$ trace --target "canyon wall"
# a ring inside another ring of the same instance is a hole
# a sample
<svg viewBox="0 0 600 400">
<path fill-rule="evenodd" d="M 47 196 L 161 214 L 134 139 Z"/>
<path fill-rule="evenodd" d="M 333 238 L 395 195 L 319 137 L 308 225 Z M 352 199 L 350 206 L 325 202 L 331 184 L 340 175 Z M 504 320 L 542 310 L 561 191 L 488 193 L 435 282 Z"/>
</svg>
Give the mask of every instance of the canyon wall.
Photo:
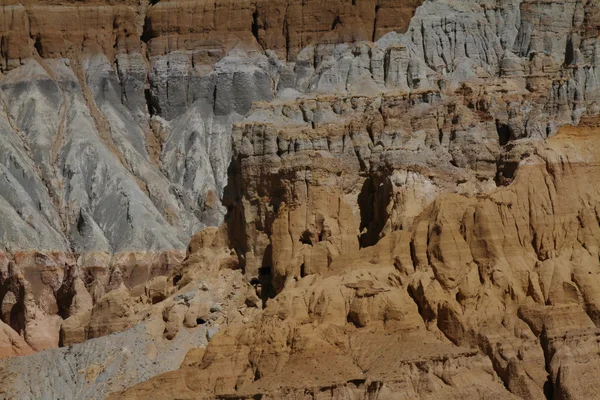
<svg viewBox="0 0 600 400">
<path fill-rule="evenodd" d="M 347 1 L 331 4 L 292 2 L 159 2 L 155 4 L 99 2 L 3 1 L 0 7 L 2 18 L 0 29 L 2 123 L 2 183 L 0 212 L 3 260 L 0 302 L 9 294 L 3 308 L 16 311 L 1 321 L 20 333 L 34 350 L 58 346 L 61 321 L 67 317 L 74 292 L 82 292 L 95 303 L 103 294 L 124 284 L 129 290 L 157 276 L 164 276 L 185 257 L 185 248 L 192 235 L 204 227 L 221 223 L 226 210 L 221 204 L 231 156 L 231 124 L 247 115 L 254 100 L 272 100 L 280 89 L 277 80 L 288 59 L 294 59 L 301 48 L 309 44 L 331 45 L 356 40 L 368 40 L 401 26 L 404 30 L 418 3 L 356 6 Z M 26 332 L 38 329 L 29 322 L 43 319 L 47 331 L 39 341 Z M 379 9 L 397 17 L 389 21 L 376 17 Z M 358 23 L 362 28 L 358 38 L 353 32 Z"/>
<path fill-rule="evenodd" d="M 584 359 L 594 346 L 596 315 L 595 277 L 598 265 L 598 119 L 600 111 L 600 6 L 593 0 L 550 2 L 534 0 L 392 1 L 238 1 L 76 2 L 7 0 L 0 3 L 1 128 L 0 232 L 4 251 L 0 260 L 0 356 L 20 355 L 81 342 L 81 351 L 66 359 L 61 348 L 35 354 L 36 366 L 62 358 L 66 368 L 94 362 L 100 350 L 92 346 L 123 330 L 123 342 L 136 342 L 134 329 L 149 329 L 148 340 L 167 344 L 161 357 L 170 357 L 173 339 L 200 334 L 184 347 L 203 345 L 207 319 L 183 294 L 200 291 L 206 275 L 216 279 L 212 300 L 224 302 L 229 291 L 240 296 L 216 325 L 226 331 L 214 337 L 205 353 L 192 354 L 181 368 L 117 396 L 167 397 L 175 391 L 189 397 L 298 396 L 310 387 L 310 396 L 376 398 L 398 395 L 426 397 L 439 390 L 449 397 L 479 397 L 488 386 L 492 397 L 565 398 L 593 393 L 582 372 L 597 361 Z M 138 367 L 158 353 L 146 351 L 127 366 L 141 373 L 125 383 L 112 368 L 83 382 L 70 373 L 61 380 L 50 374 L 42 383 L 24 372 L 31 356 L 7 360 L 0 380 L 8 398 L 69 397 L 83 389 L 89 398 L 124 389 L 182 363 L 182 350 L 161 368 Z M 191 235 L 205 228 L 187 249 Z"/>
<path fill-rule="evenodd" d="M 211 341 L 200 359 L 110 397 L 122 399 L 163 398 L 176 391 L 178 398 L 288 398 L 379 399 L 402 398 L 490 398 L 556 399 L 597 398 L 594 378 L 600 365 L 597 355 L 600 227 L 599 204 L 600 119 L 584 120 L 579 127 L 562 127 L 556 135 L 542 142 L 525 142 L 506 149 L 519 165 L 511 184 L 474 196 L 444 192 L 413 215 L 404 214 L 402 227 L 384 228 L 375 244 L 352 243 L 344 248 L 343 226 L 359 227 L 348 201 L 356 200 L 356 195 L 331 193 L 337 199 L 312 203 L 311 196 L 320 197 L 326 172 L 313 160 L 310 180 L 301 182 L 309 200 L 281 205 L 269 236 L 272 246 L 272 282 L 277 295 L 267 300 L 260 316 L 245 323 L 231 323 L 225 331 Z M 403 176 L 397 168 L 381 173 L 394 187 L 376 186 L 389 193 L 383 212 L 370 209 L 368 215 L 381 216 L 391 225 L 404 200 L 425 187 L 415 171 Z M 328 180 L 333 181 L 345 166 L 337 161 Z M 419 172 L 434 177 L 435 169 L 422 168 Z M 375 201 L 367 204 L 375 208 L 382 203 Z M 310 231 L 321 226 L 321 235 Z"/>
</svg>

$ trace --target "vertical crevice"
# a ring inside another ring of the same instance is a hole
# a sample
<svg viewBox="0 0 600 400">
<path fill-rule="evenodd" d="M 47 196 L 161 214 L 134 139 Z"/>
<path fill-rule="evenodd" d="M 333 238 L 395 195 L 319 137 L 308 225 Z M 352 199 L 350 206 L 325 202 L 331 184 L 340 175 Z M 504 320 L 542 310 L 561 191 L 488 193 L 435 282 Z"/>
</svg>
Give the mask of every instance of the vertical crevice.
<svg viewBox="0 0 600 400">
<path fill-rule="evenodd" d="M 496 120 L 496 129 L 497 131 L 499 144 L 502 146 L 506 145 L 509 141 L 511 137 L 511 132 L 509 126 L 506 124 L 502 123 L 498 120 Z"/>
<path fill-rule="evenodd" d="M 377 38 L 376 36 L 377 30 L 378 10 L 379 12 L 380 7 L 381 6 L 377 5 L 375 7 L 375 12 L 373 21 L 372 36 L 372 42 L 375 42 Z"/>
<path fill-rule="evenodd" d="M 289 4 L 289 0 L 286 5 L 286 8 L 284 13 L 284 17 L 282 29 L 282 35 L 285 39 L 285 49 L 286 53 L 285 56 L 286 60 L 291 61 L 290 56 L 290 35 L 288 21 L 288 12 Z"/>
<path fill-rule="evenodd" d="M 150 88 L 146 88 L 145 90 L 144 88 L 144 94 L 146 102 L 147 109 L 150 116 L 160 114 L 160 107 L 158 101 L 153 96 Z"/>
<path fill-rule="evenodd" d="M 546 382 L 544 383 L 543 390 L 546 399 L 554 399 L 555 385 L 552 378 L 552 372 L 550 366 L 553 354 L 551 353 L 550 344 L 547 331 L 545 325 L 539 337 L 539 342 L 543 352 L 545 364 L 545 368 L 548 375 Z"/>
<path fill-rule="evenodd" d="M 339 16 L 340 15 L 337 15 L 334 20 L 331 27 L 331 31 L 335 30 L 336 27 L 340 24 L 341 24 L 341 20 Z"/>
<path fill-rule="evenodd" d="M 255 9 L 252 15 L 252 28 L 251 26 L 252 33 L 258 43 L 260 44 L 259 35 L 259 27 L 258 18 L 259 14 L 257 9 Z"/>
<path fill-rule="evenodd" d="M 374 178 L 370 177 L 364 181 L 361 191 L 358 196 L 358 202 L 360 213 L 360 230 L 359 241 L 361 248 L 372 246 L 378 242 L 389 216 L 387 212 L 387 207 L 391 199 L 391 194 L 388 185 L 377 183 Z"/>
<path fill-rule="evenodd" d="M 284 22 L 283 31 L 283 35 L 285 39 L 286 57 L 288 61 L 292 61 L 290 59 L 290 43 L 289 28 L 287 20 Z"/>
<path fill-rule="evenodd" d="M 152 24 L 151 20 L 147 15 L 144 20 L 143 30 L 142 31 L 142 35 L 139 37 L 142 42 L 147 44 L 152 38 Z"/>
<path fill-rule="evenodd" d="M 564 63 L 565 66 L 568 66 L 572 64 L 574 60 L 574 47 L 573 42 L 571 37 L 567 41 L 565 52 L 565 56 Z"/>
<path fill-rule="evenodd" d="M 34 39 L 34 47 L 39 56 L 41 57 L 43 53 L 43 49 L 41 41 L 41 37 L 40 34 L 37 34 Z"/>
<path fill-rule="evenodd" d="M 24 318 L 25 311 L 23 306 L 20 302 L 15 304 L 12 308 L 10 312 L 10 317 L 9 324 L 12 329 L 20 335 L 24 335 L 23 334 L 25 327 L 25 316 Z"/>
</svg>

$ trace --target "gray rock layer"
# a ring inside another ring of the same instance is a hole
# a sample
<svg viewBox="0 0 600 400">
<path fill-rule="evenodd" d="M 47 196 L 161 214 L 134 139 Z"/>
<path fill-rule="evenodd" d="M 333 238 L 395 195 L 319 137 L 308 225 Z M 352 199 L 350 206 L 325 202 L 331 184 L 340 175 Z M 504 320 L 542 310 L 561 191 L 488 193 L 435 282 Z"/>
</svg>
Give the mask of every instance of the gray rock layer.
<svg viewBox="0 0 600 400">
<path fill-rule="evenodd" d="M 543 137 L 555 131 L 557 125 L 578 121 L 581 115 L 600 111 L 600 42 L 597 37 L 598 5 L 594 0 L 571 0 L 563 2 L 465 0 L 461 1 L 429 0 L 419 7 L 405 34 L 387 34 L 375 43 L 308 45 L 293 62 L 284 62 L 259 45 L 234 47 L 221 60 L 197 64 L 194 51 L 176 51 L 150 58 L 141 52 L 117 53 L 112 60 L 102 53 L 84 55 L 77 59 L 26 59 L 0 78 L 0 246 L 9 251 L 28 249 L 82 252 L 93 251 L 155 250 L 184 248 L 190 236 L 206 225 L 220 224 L 225 211 L 221 203 L 231 156 L 231 125 L 252 112 L 252 102 L 294 97 L 307 93 L 349 92 L 363 94 L 436 88 L 450 90 L 469 80 L 526 76 L 528 90 L 539 89 L 535 76 L 549 84 L 536 104 L 515 104 L 499 118 L 505 120 L 511 137 Z"/>
</svg>

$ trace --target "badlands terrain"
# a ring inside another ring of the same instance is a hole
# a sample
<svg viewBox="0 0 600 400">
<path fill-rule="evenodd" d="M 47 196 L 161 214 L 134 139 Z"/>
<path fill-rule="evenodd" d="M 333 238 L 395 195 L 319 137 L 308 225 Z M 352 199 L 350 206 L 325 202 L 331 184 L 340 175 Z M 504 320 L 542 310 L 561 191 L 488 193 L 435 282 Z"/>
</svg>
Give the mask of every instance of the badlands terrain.
<svg viewBox="0 0 600 400">
<path fill-rule="evenodd" d="M 600 2 L 596 0 L 109 0 L 0 0 L 0 399 L 510 399 L 599 399 L 600 353 Z"/>
</svg>

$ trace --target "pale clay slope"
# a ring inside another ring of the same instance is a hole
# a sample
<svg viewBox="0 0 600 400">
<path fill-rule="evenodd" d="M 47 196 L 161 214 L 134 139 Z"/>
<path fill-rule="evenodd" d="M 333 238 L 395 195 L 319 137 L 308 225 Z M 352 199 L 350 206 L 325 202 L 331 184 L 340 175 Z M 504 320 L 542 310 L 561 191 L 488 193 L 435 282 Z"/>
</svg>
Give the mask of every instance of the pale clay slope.
<svg viewBox="0 0 600 400">
<path fill-rule="evenodd" d="M 302 49 L 294 64 L 275 59 L 275 53 L 261 54 L 259 46 L 244 39 L 216 64 L 194 61 L 203 52 L 177 51 L 147 59 L 139 52 L 117 53 L 112 60 L 101 53 L 86 52 L 75 59 L 22 59 L 22 65 L 7 72 L 0 80 L 3 104 L 0 122 L 3 134 L 2 162 L 5 188 L 2 192 L 2 245 L 9 250 L 105 251 L 182 249 L 192 234 L 206 225 L 220 224 L 225 210 L 218 204 L 226 184 L 227 168 L 231 159 L 230 125 L 247 114 L 253 101 L 268 101 L 279 95 L 289 97 L 290 93 L 347 91 L 372 95 L 379 91 L 437 87 L 438 74 L 443 74 L 449 85 L 478 76 L 512 75 L 536 66 L 546 74 L 569 57 L 583 68 L 565 70 L 567 82 L 552 91 L 549 103 L 558 106 L 539 111 L 526 104 L 516 111 L 523 120 L 519 135 L 544 136 L 558 124 L 575 120 L 598 100 L 597 39 L 575 39 L 574 55 L 567 55 L 569 32 L 580 32 L 585 21 L 586 1 L 574 1 L 549 5 L 541 12 L 551 15 L 573 15 L 560 21 L 573 21 L 550 28 L 529 9 L 509 1 L 498 7 L 474 1 L 449 2 L 435 1 L 420 6 L 405 35 L 388 34 L 372 48 L 366 45 L 324 45 Z M 546 51 L 550 59 L 528 62 L 528 54 Z M 395 51 L 401 43 L 407 47 Z"/>
</svg>

